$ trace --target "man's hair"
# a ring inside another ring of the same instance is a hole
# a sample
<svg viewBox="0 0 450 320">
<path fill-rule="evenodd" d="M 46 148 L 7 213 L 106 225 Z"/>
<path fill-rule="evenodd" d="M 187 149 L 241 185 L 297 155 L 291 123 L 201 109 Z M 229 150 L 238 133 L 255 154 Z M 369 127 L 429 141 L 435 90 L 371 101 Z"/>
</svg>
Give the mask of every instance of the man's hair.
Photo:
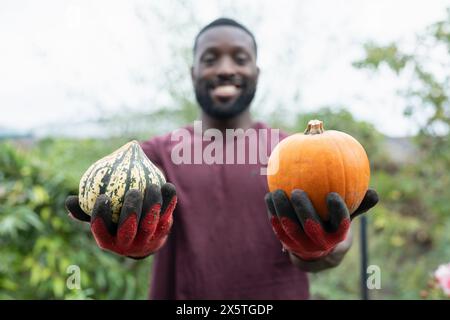
<svg viewBox="0 0 450 320">
<path fill-rule="evenodd" d="M 232 19 L 228 18 L 218 18 L 202 28 L 199 32 L 195 38 L 193 50 L 193 54 L 195 55 L 195 51 L 196 52 L 198 39 L 202 33 L 211 28 L 221 26 L 231 26 L 239 28 L 245 32 L 251 37 L 254 46 L 255 54 L 256 57 L 257 53 L 257 46 L 255 38 L 252 32 L 249 30 L 243 25 Z"/>
</svg>

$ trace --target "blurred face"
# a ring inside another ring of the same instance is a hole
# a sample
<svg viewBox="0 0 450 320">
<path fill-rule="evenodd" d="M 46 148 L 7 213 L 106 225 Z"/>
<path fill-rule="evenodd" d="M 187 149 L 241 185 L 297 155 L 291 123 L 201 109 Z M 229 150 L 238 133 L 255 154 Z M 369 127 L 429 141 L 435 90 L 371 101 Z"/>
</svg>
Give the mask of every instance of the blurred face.
<svg viewBox="0 0 450 320">
<path fill-rule="evenodd" d="M 218 119 L 229 119 L 237 116 L 248 108 L 255 95 L 259 71 L 256 62 L 255 50 L 252 39 L 246 32 L 236 27 L 228 26 L 218 26 L 207 30 L 198 38 L 196 51 L 194 55 L 194 63 L 192 67 L 191 74 L 197 100 L 203 111 L 212 117 Z"/>
</svg>

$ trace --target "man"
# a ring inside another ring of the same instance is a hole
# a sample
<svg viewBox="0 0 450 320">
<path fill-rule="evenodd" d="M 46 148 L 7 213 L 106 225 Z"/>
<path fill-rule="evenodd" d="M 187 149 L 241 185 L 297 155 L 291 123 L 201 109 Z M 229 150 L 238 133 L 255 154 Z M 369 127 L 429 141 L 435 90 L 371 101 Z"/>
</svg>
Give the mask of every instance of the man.
<svg viewBox="0 0 450 320">
<path fill-rule="evenodd" d="M 350 222 L 352 218 L 374 206 L 378 200 L 375 191 L 369 190 L 360 207 L 351 219 L 343 200 L 334 192 L 326 197 L 331 218 L 327 223 L 318 218 L 306 193 L 296 189 L 289 199 L 283 191 L 268 192 L 266 176 L 260 174 L 261 162 L 238 164 L 226 162 L 212 163 L 189 163 L 174 161 L 174 150 L 180 143 L 172 138 L 179 134 L 167 134 L 142 143 L 142 147 L 150 159 L 163 170 L 169 182 L 160 189 L 155 187 L 147 190 L 143 199 L 138 191 L 130 190 L 125 198 L 118 225 L 111 223 L 110 200 L 105 196 L 99 196 L 91 218 L 80 210 L 77 197 L 70 196 L 65 203 L 74 218 L 90 222 L 93 235 L 100 247 L 131 258 L 142 259 L 154 253 L 154 266 L 150 297 L 154 299 L 308 299 L 309 293 L 306 272 L 315 272 L 337 266 L 351 246 Z M 264 124 L 251 119 L 249 107 L 256 91 L 259 69 L 256 64 L 257 46 L 252 33 L 236 21 L 222 18 L 214 21 L 202 29 L 195 39 L 193 64 L 191 74 L 197 100 L 201 109 L 202 130 L 223 133 L 231 129 L 273 131 Z M 188 138 L 185 144 L 190 151 L 198 141 L 204 149 L 207 141 L 190 125 L 183 129 Z M 255 144 L 243 135 L 236 134 L 232 140 L 219 143 L 224 148 L 222 156 L 235 146 L 232 142 L 242 143 L 248 152 Z M 270 145 L 269 134 L 258 138 L 258 144 Z"/>
</svg>

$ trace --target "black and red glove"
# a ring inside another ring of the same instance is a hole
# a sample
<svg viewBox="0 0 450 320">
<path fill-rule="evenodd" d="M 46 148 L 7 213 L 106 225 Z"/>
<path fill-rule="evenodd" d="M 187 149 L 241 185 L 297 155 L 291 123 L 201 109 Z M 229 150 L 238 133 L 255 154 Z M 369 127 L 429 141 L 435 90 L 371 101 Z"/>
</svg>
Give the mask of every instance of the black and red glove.
<svg viewBox="0 0 450 320">
<path fill-rule="evenodd" d="M 297 189 L 292 191 L 290 199 L 283 190 L 276 190 L 267 194 L 265 198 L 273 230 L 285 249 L 303 260 L 313 260 L 318 259 L 329 254 L 338 244 L 344 240 L 350 227 L 351 222 L 354 218 L 375 206 L 378 201 L 378 196 L 375 190 L 369 189 L 366 193 L 358 209 L 350 216 L 347 206 L 338 193 L 329 193 L 326 198 L 329 220 L 325 221 L 317 214 L 306 192 Z"/>
<path fill-rule="evenodd" d="M 91 216 L 88 215 L 80 208 L 78 196 L 69 196 L 66 200 L 66 206 L 70 216 L 78 220 L 83 221 L 90 222 L 91 231 L 99 247 L 103 249 L 108 250 L 120 255 L 136 259 L 144 258 L 159 250 L 166 240 L 173 223 L 173 219 L 172 215 L 176 205 L 177 199 L 175 187 L 170 183 L 165 183 L 160 190 L 159 186 L 153 185 L 147 188 L 143 199 L 140 191 L 132 189 L 128 191 L 125 196 L 118 223 L 117 224 L 112 221 L 111 200 L 107 195 L 100 195 L 97 199 Z"/>
</svg>

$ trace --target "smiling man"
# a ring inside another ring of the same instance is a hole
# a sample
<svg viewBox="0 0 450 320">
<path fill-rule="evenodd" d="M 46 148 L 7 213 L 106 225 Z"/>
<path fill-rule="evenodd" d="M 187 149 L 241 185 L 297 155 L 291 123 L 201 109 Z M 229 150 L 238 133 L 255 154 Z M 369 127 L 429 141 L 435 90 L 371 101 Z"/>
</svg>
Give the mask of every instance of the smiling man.
<svg viewBox="0 0 450 320">
<path fill-rule="evenodd" d="M 194 63 L 191 69 L 191 74 L 194 85 L 197 100 L 203 112 L 202 120 L 212 124 L 218 124 L 211 127 L 228 128 L 224 120 L 241 119 L 249 126 L 251 122 L 249 111 L 250 104 L 254 97 L 259 73 L 259 69 L 256 64 L 256 43 L 250 32 L 242 26 L 228 19 L 219 19 L 206 26 L 196 37 L 194 48 Z M 238 126 L 230 126 L 235 129 Z"/>
<path fill-rule="evenodd" d="M 90 222 L 92 234 L 101 248 L 135 259 L 140 259 L 154 255 L 150 297 L 154 299 L 307 299 L 309 295 L 307 272 L 316 272 L 337 266 L 351 246 L 350 224 L 353 218 L 374 206 L 378 200 L 376 192 L 369 189 L 358 211 L 350 217 L 344 202 L 336 193 L 330 193 L 327 198 L 329 213 L 333 218 L 326 222 L 318 217 L 306 193 L 297 189 L 288 197 L 281 189 L 269 194 L 265 175 L 260 174 L 262 162 L 237 164 L 228 162 L 207 164 L 203 163 L 174 163 L 172 153 L 178 142 L 173 139 L 173 133 L 155 137 L 141 144 L 149 158 L 165 173 L 168 183 L 160 189 L 154 187 L 146 191 L 144 198 L 133 189 L 127 193 L 118 225 L 111 223 L 110 200 L 104 196 L 99 196 L 91 218 L 80 210 L 77 197 L 69 197 L 65 203 L 74 218 Z M 252 120 L 249 109 L 256 91 L 259 74 L 257 63 L 257 46 L 252 32 L 234 20 L 222 18 L 214 21 L 200 31 L 194 42 L 194 58 L 191 74 L 197 100 L 201 110 L 202 129 L 223 132 L 227 130 L 249 130 L 273 132 L 266 124 Z M 242 142 L 247 153 L 253 152 L 255 143 L 272 149 L 271 134 L 257 136 L 256 140 L 247 139 L 246 135 L 237 134 L 231 142 Z M 195 142 L 205 147 L 205 139 L 190 125 L 183 128 L 189 136 L 189 148 L 195 149 Z M 235 145 L 228 140 L 220 142 L 224 154 Z M 288 135 L 281 132 L 279 140 Z"/>
</svg>

